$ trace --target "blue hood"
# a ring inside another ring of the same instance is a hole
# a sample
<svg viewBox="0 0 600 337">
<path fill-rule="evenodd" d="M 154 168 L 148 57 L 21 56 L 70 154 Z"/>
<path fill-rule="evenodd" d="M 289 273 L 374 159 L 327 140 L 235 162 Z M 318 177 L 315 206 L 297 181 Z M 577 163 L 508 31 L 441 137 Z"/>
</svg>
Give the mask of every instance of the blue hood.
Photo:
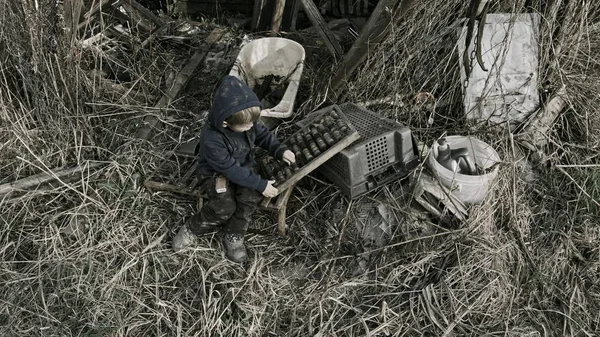
<svg viewBox="0 0 600 337">
<path fill-rule="evenodd" d="M 209 116 L 209 121 L 212 126 L 218 130 L 223 130 L 222 124 L 225 119 L 237 112 L 250 107 L 257 106 L 262 108 L 262 105 L 255 93 L 246 84 L 236 77 L 229 75 L 227 75 L 223 80 L 215 94 Z"/>
</svg>

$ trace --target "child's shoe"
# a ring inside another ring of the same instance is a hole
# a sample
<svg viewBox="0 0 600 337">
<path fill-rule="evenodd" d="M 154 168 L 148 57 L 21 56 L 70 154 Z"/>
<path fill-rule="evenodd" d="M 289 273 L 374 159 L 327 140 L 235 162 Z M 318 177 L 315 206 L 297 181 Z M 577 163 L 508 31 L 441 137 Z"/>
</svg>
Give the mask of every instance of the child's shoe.
<svg viewBox="0 0 600 337">
<path fill-rule="evenodd" d="M 197 245 L 197 236 L 191 231 L 186 222 L 181 228 L 175 237 L 173 238 L 172 243 L 173 250 L 177 253 L 185 249 Z"/>
<path fill-rule="evenodd" d="M 199 235 L 203 235 L 211 232 L 217 230 L 219 226 L 214 223 L 208 223 L 202 222 L 201 216 L 199 212 L 198 212 L 187 220 L 185 224 L 191 230 L 193 234 Z"/>
<path fill-rule="evenodd" d="M 234 262 L 239 263 L 243 262 L 247 259 L 247 255 L 246 248 L 244 244 L 244 236 L 240 234 L 224 234 L 223 242 L 227 258 Z"/>
</svg>

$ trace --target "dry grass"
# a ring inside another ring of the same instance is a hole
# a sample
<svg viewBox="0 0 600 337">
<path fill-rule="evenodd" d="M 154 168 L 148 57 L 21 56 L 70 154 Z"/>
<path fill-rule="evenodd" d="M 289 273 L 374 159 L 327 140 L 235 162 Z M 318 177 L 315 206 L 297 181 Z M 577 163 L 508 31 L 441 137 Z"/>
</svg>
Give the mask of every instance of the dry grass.
<svg viewBox="0 0 600 337">
<path fill-rule="evenodd" d="M 0 200 L 0 335 L 5 336 L 479 336 L 592 336 L 600 333 L 600 292 L 597 276 L 600 271 L 600 227 L 598 222 L 600 179 L 597 168 L 567 167 L 561 171 L 542 164 L 523 165 L 528 156 L 504 130 L 483 131 L 478 136 L 494 145 L 505 161 L 490 199 L 472 210 L 469 222 L 457 229 L 445 228 L 409 212 L 410 192 L 397 183 L 371 196 L 348 202 L 333 186 L 309 178 L 294 192 L 289 210 L 292 233 L 288 239 L 276 236 L 272 213 L 259 211 L 253 234 L 248 237 L 252 259 L 242 267 L 224 260 L 217 234 L 202 237 L 200 247 L 185 257 L 173 254 L 168 243 L 183 219 L 191 214 L 195 203 L 162 194 L 151 195 L 141 188 L 139 178 L 150 174 L 173 146 L 195 135 L 199 111 L 209 108 L 207 98 L 220 76 L 212 73 L 202 87 L 194 83 L 170 112 L 150 109 L 167 85 L 167 74 L 178 69 L 192 53 L 186 45 L 158 42 L 143 51 L 108 54 L 79 50 L 62 41 L 60 8 L 40 0 L 38 5 L 9 1 L 0 15 L 0 184 L 54 168 L 92 161 L 108 163 L 100 171 L 83 173 L 75 179 L 18 195 L 20 199 Z M 350 84 L 348 98 L 358 101 L 428 90 L 449 104 L 439 110 L 433 126 L 427 126 L 427 115 L 407 103 L 378 110 L 410 126 L 421 141 L 429 142 L 444 132 L 466 133 L 460 106 L 460 89 L 453 23 L 464 11 L 466 5 L 454 0 L 416 8 L 408 23 L 398 22 L 389 37 Z M 553 127 L 547 152 L 550 164 L 598 165 L 598 86 L 600 51 L 597 31 L 600 6 L 591 2 L 554 9 L 527 1 L 549 19 L 543 25 L 542 76 L 552 90 L 564 82 L 571 95 L 569 107 Z M 386 204 L 396 225 L 383 248 L 364 240 L 359 224 L 371 202 Z M 308 46 L 301 115 L 324 101 L 322 77 L 330 65 L 318 63 L 318 49 Z M 89 71 L 107 64 L 127 71 L 132 80 L 123 83 L 137 93 L 136 100 L 104 89 Z M 151 144 L 130 139 L 138 120 L 146 114 L 158 114 L 165 126 Z M 502 10 L 523 11 L 523 1 L 509 1 Z M 212 27 L 206 24 L 199 36 L 206 36 Z M 232 31 L 230 45 L 240 42 Z"/>
</svg>

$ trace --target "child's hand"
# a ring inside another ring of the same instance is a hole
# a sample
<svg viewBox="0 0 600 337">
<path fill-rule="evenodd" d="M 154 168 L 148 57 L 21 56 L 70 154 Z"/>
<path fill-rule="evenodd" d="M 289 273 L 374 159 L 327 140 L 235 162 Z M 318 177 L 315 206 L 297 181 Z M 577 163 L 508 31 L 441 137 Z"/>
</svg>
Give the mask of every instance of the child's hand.
<svg viewBox="0 0 600 337">
<path fill-rule="evenodd" d="M 296 162 L 295 155 L 292 151 L 288 150 L 286 150 L 283 154 L 283 161 L 290 165 Z"/>
<path fill-rule="evenodd" d="M 273 185 L 275 182 L 274 180 L 269 180 L 267 185 L 264 191 L 262 192 L 263 196 L 268 197 L 274 197 L 277 195 L 278 191 Z"/>
</svg>

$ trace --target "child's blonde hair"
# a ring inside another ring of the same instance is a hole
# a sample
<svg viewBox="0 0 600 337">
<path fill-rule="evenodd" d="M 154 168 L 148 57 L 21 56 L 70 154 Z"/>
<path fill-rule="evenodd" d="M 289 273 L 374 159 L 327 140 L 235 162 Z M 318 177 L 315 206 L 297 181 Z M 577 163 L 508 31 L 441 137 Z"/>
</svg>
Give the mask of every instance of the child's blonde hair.
<svg viewBox="0 0 600 337">
<path fill-rule="evenodd" d="M 240 125 L 244 124 L 251 123 L 259 119 L 261 112 L 260 106 L 253 106 L 239 111 L 225 119 L 228 125 Z"/>
</svg>

